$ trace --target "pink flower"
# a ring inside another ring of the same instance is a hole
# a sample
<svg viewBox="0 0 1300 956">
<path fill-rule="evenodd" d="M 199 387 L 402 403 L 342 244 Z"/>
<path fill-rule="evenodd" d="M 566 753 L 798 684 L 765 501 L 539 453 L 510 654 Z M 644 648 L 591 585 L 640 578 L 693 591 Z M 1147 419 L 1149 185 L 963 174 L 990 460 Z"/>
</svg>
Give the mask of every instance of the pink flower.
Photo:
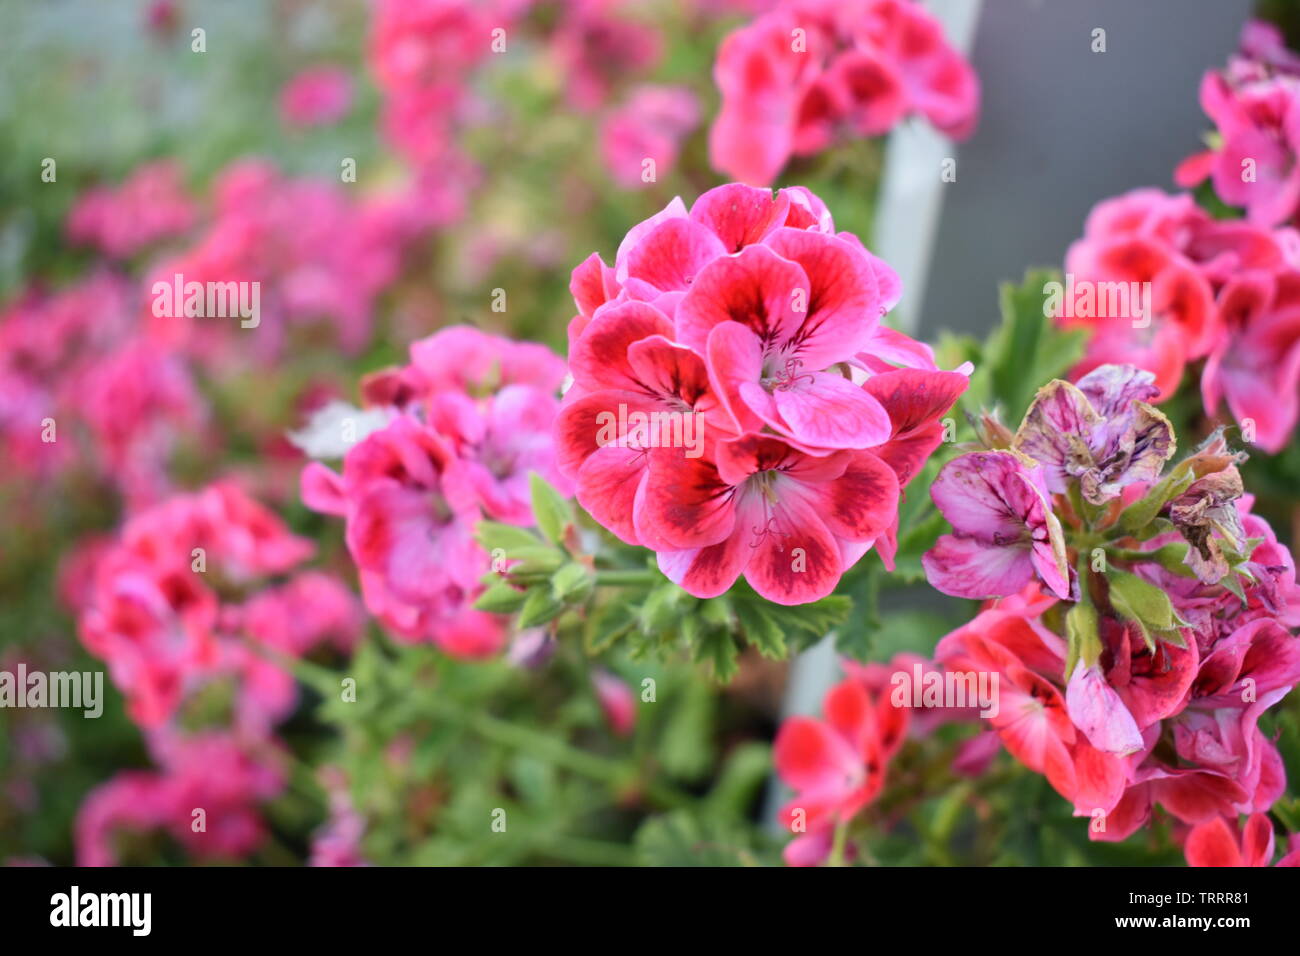
<svg viewBox="0 0 1300 956">
<path fill-rule="evenodd" d="M 128 520 L 115 543 L 94 563 L 94 580 L 79 612 L 79 632 L 88 651 L 106 661 L 110 675 L 126 697 L 128 713 L 141 726 L 154 729 L 170 721 L 191 692 L 222 675 L 234 675 L 241 690 L 240 706 L 251 726 L 264 726 L 283 716 L 292 705 L 293 681 L 279 672 L 267 673 L 263 662 L 232 640 L 227 630 L 228 618 L 214 584 L 219 579 L 227 589 L 243 586 L 259 575 L 285 572 L 312 554 L 312 544 L 291 534 L 279 519 L 230 483 L 217 483 L 196 494 L 175 496 Z"/>
<path fill-rule="evenodd" d="M 1280 32 L 1268 25 L 1253 20 L 1244 26 L 1241 39 L 1241 55 L 1231 59 L 1226 70 L 1206 72 L 1199 91 L 1202 106 L 1217 128 L 1219 146 L 1191 158 L 1178 168 L 1179 185 L 1192 186 L 1209 177 L 1220 198 L 1230 205 L 1245 207 L 1249 221 L 1266 227 L 1293 220 L 1300 199 L 1300 77 L 1295 68 L 1300 59 L 1284 47 Z"/>
<path fill-rule="evenodd" d="M 636 721 L 636 696 L 626 682 L 605 671 L 598 670 L 592 673 L 592 683 L 604 717 L 611 730 L 618 736 L 629 736 L 634 729 Z"/>
<path fill-rule="evenodd" d="M 825 720 L 793 716 L 782 725 L 775 743 L 774 758 L 778 775 L 798 792 L 779 812 L 782 823 L 798 835 L 783 852 L 789 865 L 817 865 L 831 850 L 830 836 L 836 825 L 849 821 L 876 798 L 884 786 L 887 763 L 905 739 L 910 710 L 890 705 L 888 694 L 873 695 L 856 679 L 848 678 L 829 690 L 824 702 Z"/>
<path fill-rule="evenodd" d="M 556 467 L 550 428 L 559 404 L 553 395 L 564 375 L 563 362 L 542 346 L 515 342 L 465 327 L 453 327 L 411 345 L 411 365 L 376 372 L 362 383 L 367 403 L 386 412 L 384 426 L 362 437 L 344 456 L 342 476 L 315 461 L 302 472 L 302 500 L 315 510 L 345 518 L 347 545 L 360 573 L 361 590 L 367 609 L 401 639 L 410 642 L 431 641 L 451 655 L 476 658 L 495 654 L 506 643 L 505 618 L 473 609 L 489 559 L 474 538 L 474 528 L 482 516 L 526 526 L 533 522 L 528 475 L 535 471 L 565 490 L 568 484 Z"/>
<path fill-rule="evenodd" d="M 895 519 L 900 486 L 893 470 L 869 451 L 842 451 L 823 457 L 812 457 L 778 438 L 753 435 L 719 442 L 714 451 L 716 462 L 668 453 L 652 455 L 642 517 L 649 539 L 656 543 L 660 568 L 668 577 L 699 598 L 723 594 L 741 573 L 760 595 L 778 604 L 799 604 L 817 600 L 832 592 L 842 573 L 890 529 Z"/>
<path fill-rule="evenodd" d="M 610 268 L 594 256 L 575 269 L 571 285 L 579 312 L 569 325 L 571 385 L 555 428 L 559 469 L 576 484 L 578 500 L 597 520 L 624 541 L 656 549 L 663 572 L 698 597 L 722 594 L 742 573 L 760 593 L 782 603 L 802 603 L 830 593 L 840 575 L 876 543 L 889 566 L 896 548 L 898 495 L 943 438 L 940 418 L 966 387 L 966 371 L 940 372 L 926 348 L 877 324 L 902 291 L 896 274 L 849 233 L 837 234 L 826 206 L 805 189 L 769 191 L 733 183 L 704 193 L 689 210 L 679 199 L 628 232 Z"/>
<path fill-rule="evenodd" d="M 227 734 L 207 734 L 191 737 L 160 735 L 151 742 L 162 772 L 124 772 L 89 794 L 78 812 L 75 835 L 79 866 L 117 866 L 114 835 L 122 829 L 138 832 L 163 829 L 198 859 L 238 859 L 256 850 L 266 831 L 255 804 L 272 799 L 283 789 L 284 777 L 275 751 L 266 747 L 250 749 Z"/>
<path fill-rule="evenodd" d="M 671 172 L 676 164 L 682 141 L 699 123 L 700 109 L 696 96 L 686 87 L 645 85 L 633 91 L 626 102 L 605 118 L 601 130 L 601 148 L 606 165 L 617 182 L 628 188 L 640 188 Z M 652 177 L 646 180 L 647 160 L 651 163 Z"/>
<path fill-rule="evenodd" d="M 1289 271 L 1274 275 L 1264 272 L 1244 273 L 1228 281 L 1220 294 L 1220 307 L 1225 327 L 1224 343 L 1210 355 L 1200 383 L 1205 408 L 1213 414 L 1225 402 L 1238 423 L 1250 423 L 1254 443 L 1273 455 L 1285 448 L 1300 416 L 1300 271 Z"/>
<path fill-rule="evenodd" d="M 757 185 L 770 183 L 792 155 L 810 155 L 829 147 L 847 131 L 858 136 L 879 136 L 888 131 L 910 113 L 920 113 L 946 134 L 963 139 L 973 130 L 978 110 L 978 81 L 966 60 L 944 40 L 940 24 L 917 4 L 900 0 L 855 0 L 849 3 L 802 0 L 782 4 L 724 39 L 713 71 L 724 102 L 709 136 L 712 165 L 740 180 Z"/>
<path fill-rule="evenodd" d="M 944 466 L 930 490 L 938 509 L 952 525 L 955 533 L 942 535 L 922 560 L 930 584 L 945 593 L 961 597 L 982 598 L 1012 595 L 1038 577 L 1059 597 L 1070 600 L 1072 584 L 1061 525 L 1054 514 L 1041 466 L 1023 454 L 1007 451 L 967 453 Z"/>
<path fill-rule="evenodd" d="M 283 121 L 289 126 L 309 126 L 326 125 L 337 121 L 345 115 L 351 104 L 352 94 L 351 80 L 347 72 L 339 68 L 322 67 L 303 71 L 294 77 L 282 90 L 280 98 L 280 110 Z"/>
<path fill-rule="evenodd" d="M 566 96 L 572 106 L 583 111 L 595 110 L 605 102 L 618 78 L 650 69 L 660 60 L 662 43 L 658 31 L 625 15 L 628 5 L 622 0 L 571 0 L 562 10 L 559 22 L 551 39 L 551 51 L 565 78 Z"/>
<path fill-rule="evenodd" d="M 254 638 L 286 654 L 304 656 L 321 644 L 331 644 L 344 653 L 349 653 L 364 633 L 364 619 L 359 601 L 337 578 L 321 572 L 308 571 L 296 575 L 283 585 L 258 593 L 243 608 L 244 627 Z"/>
<path fill-rule="evenodd" d="M 79 198 L 69 215 L 67 225 L 68 238 L 77 243 L 95 246 L 110 258 L 126 259 L 156 242 L 188 232 L 196 220 L 196 208 L 184 191 L 179 166 L 167 160 L 140 166 L 119 188 L 100 187 L 89 190 Z"/>
<path fill-rule="evenodd" d="M 1300 866 L 1300 843 L 1293 842 L 1292 850 L 1275 864 L 1271 863 L 1274 853 L 1275 838 L 1273 826 L 1265 813 L 1255 813 L 1248 817 L 1244 827 L 1238 828 L 1223 817 L 1216 817 L 1193 827 L 1186 838 L 1184 850 L 1188 865 L 1196 867 L 1257 867 L 1274 865 L 1282 867 Z"/>
</svg>

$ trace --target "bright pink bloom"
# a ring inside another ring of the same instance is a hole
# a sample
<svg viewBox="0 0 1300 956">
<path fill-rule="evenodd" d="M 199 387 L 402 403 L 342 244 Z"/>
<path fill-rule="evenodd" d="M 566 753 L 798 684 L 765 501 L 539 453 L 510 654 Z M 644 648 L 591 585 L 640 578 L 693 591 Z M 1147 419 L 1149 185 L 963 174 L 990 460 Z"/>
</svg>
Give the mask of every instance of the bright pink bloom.
<svg viewBox="0 0 1300 956">
<path fill-rule="evenodd" d="M 303 71 L 293 78 L 283 89 L 280 96 L 280 110 L 283 121 L 289 126 L 312 126 L 325 125 L 338 121 L 347 111 L 352 101 L 352 84 L 348 73 L 340 68 L 321 67 Z"/>
<path fill-rule="evenodd" d="M 877 797 L 884 785 L 887 763 L 905 740 L 910 710 L 892 706 L 887 693 L 872 695 L 861 682 L 851 677 L 831 688 L 824 701 L 824 721 L 808 717 L 792 717 L 783 724 L 776 740 L 774 757 L 777 773 L 798 792 L 779 812 L 783 825 L 800 835 L 785 848 L 785 861 L 792 865 L 817 865 L 831 852 L 830 834 L 837 824 L 850 820 Z"/>
<path fill-rule="evenodd" d="M 741 573 L 760 595 L 778 604 L 804 604 L 830 594 L 843 572 L 893 526 L 900 488 L 895 471 L 869 451 L 842 451 L 823 457 L 811 457 L 778 438 L 752 435 L 719 442 L 715 449 L 716 463 L 667 452 L 652 455 L 642 513 L 647 538 L 656 543 L 661 571 L 697 597 L 713 597 L 725 592 Z"/>
<path fill-rule="evenodd" d="M 862 137 L 883 135 L 910 113 L 920 113 L 946 134 L 963 139 L 973 130 L 978 110 L 978 80 L 966 60 L 944 40 L 940 23 L 918 5 L 904 0 L 853 0 L 847 3 L 825 0 L 797 0 L 782 4 L 724 39 L 713 71 L 724 102 L 709 136 L 713 166 L 743 181 L 758 185 L 770 183 L 792 155 L 810 155 L 828 147 L 848 132 Z"/>
<path fill-rule="evenodd" d="M 342 653 L 349 653 L 363 634 L 365 622 L 359 600 L 337 578 L 319 571 L 309 571 L 296 575 L 283 585 L 257 594 L 242 609 L 244 626 L 254 638 L 279 651 L 294 656 L 304 656 L 322 644 L 334 645 Z"/>
<path fill-rule="evenodd" d="M 266 831 L 255 804 L 274 798 L 283 789 L 284 775 L 274 750 L 264 747 L 250 749 L 226 734 L 208 734 L 192 737 L 160 736 L 151 741 L 161 772 L 130 771 L 121 774 L 91 792 L 82 804 L 75 823 L 78 864 L 84 866 L 116 866 L 115 834 L 122 830 L 138 832 L 163 829 L 198 859 L 238 859 L 256 850 Z"/>
<path fill-rule="evenodd" d="M 627 101 L 604 119 L 600 133 L 603 158 L 615 181 L 627 188 L 641 188 L 669 174 L 676 164 L 682 141 L 699 123 L 700 107 L 695 94 L 685 87 L 646 85 L 633 90 Z M 652 161 L 653 178 L 646 179 L 646 160 Z"/>
<path fill-rule="evenodd" d="M 1275 864 L 1272 863 L 1275 841 L 1273 826 L 1266 814 L 1258 813 L 1249 815 L 1244 827 L 1237 828 L 1224 817 L 1216 817 L 1193 827 L 1187 837 L 1184 849 L 1188 865 L 1196 867 L 1263 867 L 1274 865 L 1281 867 L 1300 866 L 1300 845 L 1293 836 L 1291 851 Z"/>
<path fill-rule="evenodd" d="M 1218 145 L 1214 149 L 1190 158 L 1178 168 L 1178 181 L 1181 186 L 1192 186 L 1209 177 L 1219 197 L 1228 204 L 1245 208 L 1249 221 L 1265 227 L 1292 221 L 1300 203 L 1300 116 L 1300 58 L 1285 48 L 1280 31 L 1268 24 L 1253 20 L 1243 27 L 1240 54 L 1231 59 L 1226 70 L 1206 72 L 1200 88 L 1201 105 L 1217 128 Z"/>
<path fill-rule="evenodd" d="M 514 342 L 467 327 L 454 327 L 411 345 L 411 365 L 376 372 L 362 383 L 367 403 L 388 412 L 387 425 L 364 436 L 345 453 L 342 476 L 315 461 L 302 472 L 302 500 L 315 510 L 345 518 L 348 548 L 358 567 L 365 606 L 400 638 L 409 642 L 430 641 L 457 657 L 484 657 L 498 652 L 506 641 L 505 618 L 473 609 L 489 559 L 474 539 L 474 528 L 482 516 L 525 526 L 533 523 L 528 475 L 535 471 L 566 491 L 567 483 L 556 467 L 550 428 L 559 404 L 554 395 L 564 374 L 564 363 L 542 346 Z"/>
<path fill-rule="evenodd" d="M 94 245 L 112 259 L 125 259 L 161 240 L 184 234 L 192 227 L 196 219 L 195 205 L 184 192 L 179 166 L 167 160 L 141 166 L 117 188 L 100 187 L 89 190 L 79 198 L 69 215 L 67 225 L 68 237 L 75 243 Z"/>
<path fill-rule="evenodd" d="M 1300 415 L 1300 270 L 1273 274 L 1264 272 L 1244 273 L 1226 282 L 1219 299 L 1225 334 L 1223 345 L 1212 353 L 1202 374 L 1201 389 L 1206 409 L 1214 414 L 1224 401 L 1235 420 L 1254 433 L 1246 438 L 1273 455 L 1281 451 L 1290 439 Z"/>
<path fill-rule="evenodd" d="M 624 541 L 654 548 L 667 575 L 698 596 L 720 595 L 743 573 L 759 592 L 781 603 L 801 603 L 829 593 L 842 573 L 876 543 L 888 566 L 896 549 L 898 495 L 943 438 L 940 418 L 967 386 L 966 371 L 940 372 L 927 348 L 877 324 L 902 293 L 897 275 L 849 233 L 837 234 L 826 206 L 804 188 L 768 191 L 733 183 L 704 193 L 689 210 L 679 198 L 627 233 L 610 268 L 594 255 L 575 270 L 571 286 L 579 312 L 569 325 L 571 385 L 555 427 L 559 470 L 576 484 L 578 500 L 597 520 Z"/>
</svg>

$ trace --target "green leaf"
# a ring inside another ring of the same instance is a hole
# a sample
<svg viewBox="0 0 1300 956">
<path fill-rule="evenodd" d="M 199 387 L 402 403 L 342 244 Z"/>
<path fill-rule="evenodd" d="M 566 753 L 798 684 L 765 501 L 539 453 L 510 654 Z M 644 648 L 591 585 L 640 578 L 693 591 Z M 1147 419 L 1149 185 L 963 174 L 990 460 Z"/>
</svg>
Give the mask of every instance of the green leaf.
<svg viewBox="0 0 1300 956">
<path fill-rule="evenodd" d="M 1148 490 L 1144 497 L 1126 507 L 1121 513 L 1118 520 L 1121 529 L 1130 534 L 1138 535 L 1155 519 L 1160 511 L 1168 501 L 1186 491 L 1195 479 L 1194 471 L 1184 462 L 1172 470 L 1163 478 Z"/>
<path fill-rule="evenodd" d="M 1098 616 L 1095 608 L 1089 600 L 1073 603 L 1066 615 L 1066 626 L 1068 641 L 1067 659 L 1063 677 L 1068 680 L 1079 660 L 1083 661 L 1086 667 L 1094 666 L 1100 656 L 1102 648 L 1098 627 Z"/>
<path fill-rule="evenodd" d="M 714 678 L 721 683 L 728 683 L 738 671 L 738 659 L 739 649 L 731 633 L 721 630 L 715 630 L 704 633 L 694 646 L 694 660 L 701 662 L 706 662 L 710 665 Z"/>
<path fill-rule="evenodd" d="M 521 609 L 518 620 L 518 627 L 522 629 L 536 626 L 547 623 L 559 615 L 564 608 L 564 603 L 555 599 L 549 587 L 539 586 L 529 591 Z"/>
<path fill-rule="evenodd" d="M 549 541 L 559 546 L 563 543 L 565 529 L 574 519 L 568 502 L 563 495 L 536 472 L 530 472 L 529 477 L 533 511 L 539 528 Z"/>
<path fill-rule="evenodd" d="M 572 561 L 558 569 L 552 578 L 552 593 L 558 601 L 570 604 L 581 604 L 590 595 L 594 585 L 594 578 L 587 567 Z"/>
<path fill-rule="evenodd" d="M 755 646 L 764 657 L 775 660 L 784 659 L 788 654 L 782 629 L 780 625 L 764 606 L 755 602 L 744 601 L 736 604 L 735 610 L 743 635 L 749 643 Z"/>
<path fill-rule="evenodd" d="M 1001 323 L 991 336 L 984 350 L 983 364 L 977 363 L 977 373 L 986 377 L 971 399 L 1000 402 L 1006 413 L 1005 421 L 1012 427 L 1021 420 L 1039 386 L 1066 373 L 1081 357 L 1087 340 L 1087 331 L 1061 329 L 1045 313 L 1047 283 L 1062 281 L 1058 271 L 1029 270 L 1020 286 L 1005 282 L 1000 288 Z"/>
<path fill-rule="evenodd" d="M 532 532 L 526 529 L 493 521 L 483 520 L 476 525 L 475 538 L 488 551 L 502 550 L 508 557 L 515 549 L 541 546 L 541 542 Z"/>
<path fill-rule="evenodd" d="M 1154 639 L 1151 632 L 1168 632 L 1183 623 L 1178 617 L 1167 594 L 1160 588 L 1130 573 L 1111 568 L 1107 574 L 1110 584 L 1110 601 L 1116 612 L 1126 619 L 1138 624 L 1149 648 L 1154 649 Z"/>
<path fill-rule="evenodd" d="M 503 581 L 498 581 L 487 588 L 473 604 L 475 609 L 491 613 L 504 614 L 510 614 L 520 609 L 527 597 L 527 593 Z"/>
</svg>

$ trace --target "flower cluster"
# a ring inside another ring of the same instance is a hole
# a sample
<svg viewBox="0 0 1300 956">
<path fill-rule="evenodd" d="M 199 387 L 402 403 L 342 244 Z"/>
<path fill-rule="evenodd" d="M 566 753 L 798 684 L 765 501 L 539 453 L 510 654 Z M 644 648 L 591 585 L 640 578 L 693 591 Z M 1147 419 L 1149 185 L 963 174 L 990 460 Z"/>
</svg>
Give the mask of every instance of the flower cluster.
<svg viewBox="0 0 1300 956">
<path fill-rule="evenodd" d="M 106 662 L 111 678 L 126 698 L 128 714 L 142 727 L 159 772 L 125 772 L 89 794 L 78 818 L 78 853 L 83 864 L 112 863 L 112 834 L 120 829 L 166 829 L 199 856 L 238 856 L 256 846 L 262 829 L 253 805 L 276 794 L 283 783 L 271 729 L 291 711 L 296 699 L 293 679 L 266 651 L 298 657 L 328 643 L 347 653 L 360 636 L 363 624 L 358 602 L 339 580 L 318 570 L 296 573 L 279 587 L 258 590 L 266 576 L 289 574 L 313 552 L 310 542 L 292 535 L 277 517 L 231 482 L 218 482 L 196 493 L 174 496 L 128 520 L 115 539 L 94 546 L 66 568 L 64 590 L 77 610 L 82 641 L 90 652 Z M 197 733 L 189 729 L 224 698 L 228 719 Z M 202 808 L 210 826 L 192 828 L 194 809 Z"/>
<path fill-rule="evenodd" d="M 110 259 L 127 259 L 158 241 L 186 234 L 197 220 L 197 205 L 185 194 L 178 165 L 168 160 L 141 165 L 118 188 L 103 186 L 89 189 L 79 197 L 68 217 L 66 226 L 68 238 L 75 243 L 93 246 Z"/>
<path fill-rule="evenodd" d="M 1250 440 L 1271 453 L 1281 450 L 1300 417 L 1300 237 L 1291 228 L 1274 230 L 1240 221 L 1215 220 L 1186 195 L 1170 196 L 1158 190 L 1143 189 L 1100 203 L 1088 217 L 1084 236 L 1072 245 L 1066 258 L 1067 286 L 1056 312 L 1062 325 L 1087 327 L 1091 333 L 1087 353 L 1075 375 L 1107 363 L 1129 363 L 1153 372 L 1162 402 L 1176 391 L 1188 363 L 1205 360 L 1200 384 L 1205 407 L 1213 415 L 1224 402 Z"/>
<path fill-rule="evenodd" d="M 224 733 L 204 733 L 181 739 L 165 733 L 152 736 L 149 750 L 160 768 L 156 771 L 125 771 L 91 792 L 81 806 L 76 823 L 77 864 L 81 866 L 113 866 L 119 864 L 118 842 L 123 833 L 164 832 L 198 859 L 237 859 L 251 853 L 263 842 L 267 830 L 255 805 L 280 795 L 286 779 L 281 752 L 268 740 L 251 745 Z"/>
<path fill-rule="evenodd" d="M 322 181 L 284 177 L 266 162 L 249 160 L 227 167 L 215 182 L 213 217 L 193 244 L 177 254 L 154 264 L 144 285 L 150 292 L 141 310 L 154 340 L 212 363 L 233 352 L 242 361 L 249 352 L 269 359 L 282 353 L 291 326 L 324 323 L 332 327 L 342 348 L 353 355 L 370 342 L 376 298 L 400 276 L 407 248 L 434 227 L 457 215 L 457 203 L 447 194 L 428 194 L 417 183 L 395 192 L 353 200 L 342 187 Z M 233 300 L 247 306 L 256 292 L 257 316 L 233 312 L 227 299 L 225 316 L 208 312 L 212 287 L 238 290 Z M 233 335 L 242 328 L 256 328 L 259 334 L 249 343 Z"/>
<path fill-rule="evenodd" d="M 859 678 L 851 675 L 828 691 L 823 704 L 825 719 L 793 716 L 782 725 L 774 746 L 774 760 L 778 775 L 797 792 L 780 810 L 781 822 L 798 836 L 785 847 L 784 856 L 789 865 L 804 866 L 820 864 L 831 854 L 837 826 L 848 821 L 876 799 L 884 788 L 887 765 L 905 739 L 911 711 L 892 705 L 887 692 L 874 692 Z"/>
<path fill-rule="evenodd" d="M 603 120 L 600 133 L 602 153 L 607 166 L 617 183 L 630 188 L 641 188 L 671 170 L 676 163 L 683 138 L 699 124 L 701 106 L 694 94 L 687 87 L 648 85 L 635 88 L 623 104 L 614 109 Z"/>
<path fill-rule="evenodd" d="M 941 640 L 935 658 L 951 671 L 997 674 L 1001 702 L 990 722 L 1015 758 L 1046 777 L 1082 816 L 1092 817 L 1091 838 L 1121 841 L 1147 822 L 1157 805 L 1184 824 L 1207 824 L 1220 817 L 1235 827 L 1237 814 L 1266 812 L 1286 785 L 1279 753 L 1259 727 L 1260 716 L 1300 682 L 1300 641 L 1290 632 L 1300 621 L 1294 560 L 1262 519 L 1252 515 L 1237 468 L 1240 459 L 1217 434 L 1177 465 L 1166 468 L 1176 449 L 1170 423 L 1148 403 L 1158 393 L 1151 374 L 1129 367 L 1101 366 L 1074 385 L 1055 381 L 1041 390 L 1008 447 L 970 453 L 950 462 L 934 485 L 934 500 L 955 527 L 923 559 L 930 582 L 944 592 L 970 597 L 998 597 L 971 622 Z"/>
<path fill-rule="evenodd" d="M 137 333 L 130 284 L 115 275 L 100 270 L 55 293 L 32 289 L 0 311 L 0 449 L 12 470 L 9 477 L 46 479 L 82 468 L 120 490 L 129 505 L 152 500 L 168 491 L 167 464 L 182 435 L 200 430 L 207 410 L 195 387 L 188 367 L 167 350 Z M 33 492 L 43 486 L 35 481 L 25 486 Z"/>
<path fill-rule="evenodd" d="M 69 584 L 67 592 L 78 596 L 80 634 L 87 649 L 108 664 L 110 675 L 126 697 L 128 714 L 145 729 L 161 728 L 200 688 L 227 678 L 239 684 L 233 713 L 241 729 L 261 732 L 286 713 L 294 701 L 292 681 L 241 638 L 267 635 L 266 645 L 284 653 L 302 653 L 323 642 L 340 642 L 346 649 L 359 636 L 361 624 L 354 600 L 338 580 L 312 571 L 272 591 L 254 591 L 259 579 L 291 572 L 313 553 L 312 543 L 291 534 L 279 518 L 227 480 L 192 494 L 177 495 L 127 520 L 116 540 L 78 568 L 84 582 Z M 271 633 L 267 625 L 290 614 L 295 616 L 293 633 Z"/>
<path fill-rule="evenodd" d="M 506 53 L 528 41 L 515 34 L 537 34 L 526 21 L 533 0 L 383 0 L 376 7 L 370 61 L 385 101 L 384 128 L 389 138 L 415 169 L 446 178 L 449 167 L 464 177 L 466 164 L 458 144 L 461 134 L 490 112 L 475 89 L 475 77 L 489 57 Z M 650 69 L 660 59 L 661 43 L 656 30 L 628 16 L 623 0 L 572 0 L 552 10 L 554 22 L 538 38 L 549 62 L 563 77 L 565 97 L 570 107 L 587 113 L 605 106 L 622 78 Z"/>
<path fill-rule="evenodd" d="M 1250 222 L 1266 227 L 1295 222 L 1300 195 L 1300 56 L 1286 48 L 1282 33 L 1276 26 L 1262 21 L 1250 21 L 1243 27 L 1238 54 L 1231 57 L 1225 70 L 1206 72 L 1200 87 L 1201 106 L 1216 126 L 1211 149 L 1191 156 L 1180 165 L 1174 176 L 1179 185 L 1189 189 L 1208 179 L 1219 197 L 1227 204 L 1244 208 Z"/>
<path fill-rule="evenodd" d="M 965 373 L 939 371 L 928 348 L 878 323 L 902 292 L 896 275 L 849 233 L 837 233 L 822 202 L 803 188 L 769 191 L 733 183 L 704 193 L 688 211 L 680 199 L 627 233 L 611 269 L 595 254 L 574 270 L 571 288 L 580 311 L 569 326 L 572 382 L 556 425 L 558 462 L 584 508 L 623 541 L 654 549 L 664 574 L 699 598 L 724 593 L 741 574 L 765 598 L 785 605 L 809 602 L 829 594 L 843 573 L 875 544 L 887 563 L 893 562 L 900 491 L 944 438 L 940 418 L 967 386 Z"/>
<path fill-rule="evenodd" d="M 972 132 L 978 113 L 979 90 L 976 75 L 964 58 L 945 39 L 940 22 L 910 0 L 783 0 L 776 8 L 725 38 L 713 72 L 722 96 L 722 108 L 710 131 L 710 147 L 713 167 L 737 179 L 756 185 L 770 184 L 791 156 L 818 153 L 846 135 L 873 136 L 885 134 L 909 114 L 921 114 L 943 132 L 960 140 Z"/>
<path fill-rule="evenodd" d="M 366 608 L 405 642 L 432 642 L 453 655 L 472 657 L 494 654 L 506 639 L 505 619 L 472 608 L 490 559 L 474 538 L 474 527 L 482 517 L 523 527 L 534 523 L 529 490 L 529 473 L 563 484 L 556 470 L 550 429 L 559 405 L 556 394 L 564 374 L 564 362 L 543 346 L 511 341 L 467 327 L 451 327 L 410 346 L 411 364 L 371 374 L 362 384 L 365 412 L 327 407 L 297 441 L 324 458 L 342 452 L 342 474 L 314 461 L 302 474 L 302 499 L 314 510 L 345 518 L 347 547 L 358 568 Z"/>
</svg>

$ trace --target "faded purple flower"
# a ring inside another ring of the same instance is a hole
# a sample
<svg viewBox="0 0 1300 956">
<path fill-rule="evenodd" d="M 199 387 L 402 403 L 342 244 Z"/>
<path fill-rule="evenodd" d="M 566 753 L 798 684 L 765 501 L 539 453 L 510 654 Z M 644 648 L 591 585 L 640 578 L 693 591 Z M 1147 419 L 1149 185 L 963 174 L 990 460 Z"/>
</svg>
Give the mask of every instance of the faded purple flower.
<svg viewBox="0 0 1300 956">
<path fill-rule="evenodd" d="M 1053 514 L 1041 466 L 1016 451 L 990 451 L 965 454 L 946 465 L 930 488 L 934 502 L 953 527 L 954 533 L 943 535 L 921 559 L 929 581 L 937 590 L 956 596 L 980 599 L 1014 594 L 1037 576 L 1062 599 L 1073 599 L 1062 528 Z"/>
<path fill-rule="evenodd" d="M 1118 497 L 1125 485 L 1156 480 L 1177 446 L 1169 419 L 1145 401 L 1159 394 L 1152 374 L 1130 366 L 1104 365 L 1084 376 L 1076 385 L 1057 380 L 1040 389 L 1017 434 L 1012 448 L 1028 455 L 1044 466 L 1047 489 L 1055 493 L 1065 493 L 1071 480 L 1078 480 L 1085 501 L 1099 505 Z"/>
</svg>

